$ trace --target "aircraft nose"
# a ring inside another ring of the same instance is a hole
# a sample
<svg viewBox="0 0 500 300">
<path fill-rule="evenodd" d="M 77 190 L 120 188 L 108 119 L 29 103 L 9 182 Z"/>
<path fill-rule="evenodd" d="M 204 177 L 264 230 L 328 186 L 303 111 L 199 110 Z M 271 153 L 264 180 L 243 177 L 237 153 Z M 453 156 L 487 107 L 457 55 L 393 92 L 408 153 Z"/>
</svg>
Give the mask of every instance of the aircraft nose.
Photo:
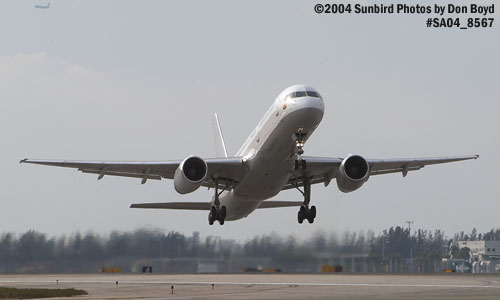
<svg viewBox="0 0 500 300">
<path fill-rule="evenodd" d="M 324 102 L 321 98 L 315 97 L 303 97 L 301 98 L 297 98 L 295 103 L 297 109 L 309 109 L 318 110 L 321 115 L 324 113 Z"/>
</svg>

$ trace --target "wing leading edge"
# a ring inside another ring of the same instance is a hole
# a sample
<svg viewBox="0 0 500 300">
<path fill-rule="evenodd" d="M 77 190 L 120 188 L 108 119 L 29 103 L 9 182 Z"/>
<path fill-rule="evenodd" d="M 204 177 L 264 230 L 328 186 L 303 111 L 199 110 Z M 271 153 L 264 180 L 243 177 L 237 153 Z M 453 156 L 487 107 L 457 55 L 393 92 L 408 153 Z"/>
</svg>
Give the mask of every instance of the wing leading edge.
<svg viewBox="0 0 500 300">
<path fill-rule="evenodd" d="M 182 161 L 178 160 L 174 161 L 110 161 L 89 161 L 67 160 L 50 160 L 28 159 L 24 159 L 19 162 L 24 163 L 62 167 L 73 168 L 84 173 L 98 174 L 98 181 L 105 176 L 116 176 L 140 178 L 143 185 L 148 179 L 159 180 L 163 178 L 173 179 L 175 171 Z M 241 157 L 233 157 L 229 158 L 222 158 L 204 159 L 208 167 L 208 173 L 202 186 L 212 187 L 216 186 L 212 178 L 215 174 L 219 178 L 218 182 L 220 186 L 225 186 L 229 184 L 233 186 L 240 182 L 246 173 L 247 169 L 244 165 Z"/>
<path fill-rule="evenodd" d="M 480 158 L 479 155 L 469 155 L 467 156 L 441 157 L 429 158 L 414 158 L 392 159 L 366 159 L 369 166 L 370 176 L 402 172 L 404 178 L 409 171 L 416 171 L 428 165 L 447 163 Z M 301 157 L 307 162 L 307 168 L 306 172 L 302 171 L 295 171 L 283 189 L 284 190 L 303 186 L 303 179 L 305 175 L 312 177 L 311 184 L 323 183 L 327 186 L 330 181 L 336 177 L 337 170 L 344 158 L 309 157 L 305 156 Z"/>
<path fill-rule="evenodd" d="M 98 174 L 98 180 L 106 176 L 118 176 L 140 178 L 144 184 L 148 179 L 159 180 L 163 178 L 173 179 L 175 171 L 182 161 L 163 161 L 151 162 L 129 161 L 99 161 L 53 160 L 23 159 L 19 163 L 26 163 L 61 167 L 74 168 L 84 173 Z M 409 171 L 419 170 L 427 165 L 439 164 L 479 158 L 479 155 L 468 155 L 468 156 L 404 159 L 367 159 L 370 169 L 370 176 L 401 172 L 405 177 Z M 295 171 L 283 189 L 289 189 L 303 185 L 304 174 L 312 178 L 311 184 L 323 183 L 327 184 L 336 177 L 336 172 L 344 158 L 331 158 L 302 156 L 307 163 L 307 172 Z M 231 158 L 224 158 L 206 159 L 209 174 L 202 186 L 214 187 L 215 185 L 212 179 L 213 175 L 217 175 L 219 179 L 219 184 L 221 188 L 229 186 L 234 187 L 245 175 L 247 171 L 240 156 Z"/>
</svg>

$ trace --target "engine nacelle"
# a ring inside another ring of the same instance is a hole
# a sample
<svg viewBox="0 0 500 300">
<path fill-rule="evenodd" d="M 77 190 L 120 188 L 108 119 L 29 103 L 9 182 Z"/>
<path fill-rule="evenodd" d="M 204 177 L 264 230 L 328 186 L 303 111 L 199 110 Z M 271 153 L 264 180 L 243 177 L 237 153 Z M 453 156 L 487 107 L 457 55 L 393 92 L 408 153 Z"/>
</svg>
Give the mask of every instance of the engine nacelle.
<svg viewBox="0 0 500 300">
<path fill-rule="evenodd" d="M 185 194 L 190 193 L 196 190 L 200 187 L 207 175 L 207 170 L 208 170 L 206 162 L 202 159 L 198 157 L 194 156 L 190 156 L 183 160 L 176 170 L 174 176 L 174 186 L 176 191 L 181 194 Z"/>
<path fill-rule="evenodd" d="M 369 166 L 366 160 L 362 156 L 358 155 L 350 155 L 343 160 L 338 169 L 336 179 L 339 190 L 345 193 L 351 192 L 360 188 L 367 180 L 369 176 Z"/>
</svg>

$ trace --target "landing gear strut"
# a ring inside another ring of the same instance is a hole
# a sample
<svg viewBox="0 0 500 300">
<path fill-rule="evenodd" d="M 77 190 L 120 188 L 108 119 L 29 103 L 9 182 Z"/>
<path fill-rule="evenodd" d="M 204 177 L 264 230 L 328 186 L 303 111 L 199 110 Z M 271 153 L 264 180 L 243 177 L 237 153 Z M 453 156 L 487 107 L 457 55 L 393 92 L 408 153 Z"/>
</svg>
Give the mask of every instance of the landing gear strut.
<svg viewBox="0 0 500 300">
<path fill-rule="evenodd" d="M 214 205 L 211 206 L 210 212 L 208 216 L 208 219 L 209 225 L 213 225 L 215 221 L 219 221 L 220 225 L 223 225 L 225 221 L 226 215 L 226 207 L 224 206 L 220 206 L 219 196 L 221 195 L 224 190 L 223 189 L 220 193 L 218 190 L 218 178 L 214 179 L 215 183 L 215 188 Z"/>
<path fill-rule="evenodd" d="M 295 166 L 295 170 L 306 170 L 306 161 L 302 159 L 301 155 L 304 153 L 303 147 L 304 145 L 304 139 L 306 135 L 307 134 L 301 131 L 295 133 L 296 155 Z"/>
<path fill-rule="evenodd" d="M 309 207 L 310 198 L 311 194 L 311 185 L 310 178 L 306 176 L 304 179 L 304 191 L 302 191 L 297 187 L 298 190 L 303 194 L 304 198 L 304 202 L 302 206 L 300 208 L 298 214 L 298 220 L 299 224 L 302 224 L 305 219 L 307 219 L 309 223 L 313 223 L 316 216 L 316 207 L 314 206 Z"/>
<path fill-rule="evenodd" d="M 304 152 L 303 148 L 304 144 L 304 139 L 307 134 L 301 131 L 295 133 L 296 138 L 295 140 L 297 151 L 297 155 L 301 156 Z"/>
</svg>

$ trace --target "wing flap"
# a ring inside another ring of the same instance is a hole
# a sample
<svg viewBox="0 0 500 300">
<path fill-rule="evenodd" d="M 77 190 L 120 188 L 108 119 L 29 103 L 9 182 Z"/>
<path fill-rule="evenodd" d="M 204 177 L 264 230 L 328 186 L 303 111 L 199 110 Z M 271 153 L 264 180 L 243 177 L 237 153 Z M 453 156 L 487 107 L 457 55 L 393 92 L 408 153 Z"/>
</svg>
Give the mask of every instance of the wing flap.
<svg viewBox="0 0 500 300">
<path fill-rule="evenodd" d="M 413 167 L 409 167 L 406 169 L 402 167 L 400 168 L 387 169 L 379 170 L 370 170 L 370 176 L 375 175 L 380 175 L 394 173 L 410 171 L 414 171 L 419 170 L 425 166 L 415 166 Z"/>
<path fill-rule="evenodd" d="M 428 165 L 432 165 L 446 163 L 454 162 L 479 158 L 479 155 L 471 155 L 467 156 L 444 157 L 428 158 L 404 159 L 368 159 L 367 161 L 370 166 L 370 175 L 377 175 L 401 172 L 405 177 L 408 171 L 413 171 L 418 170 Z"/>
<path fill-rule="evenodd" d="M 479 155 L 471 155 L 467 156 L 444 157 L 428 158 L 421 158 L 411 159 L 407 158 L 399 159 L 367 159 L 371 171 L 378 171 L 382 170 L 395 169 L 407 167 L 422 167 L 427 165 L 431 165 L 445 163 L 460 161 L 465 160 L 475 159 L 479 158 Z"/>
<path fill-rule="evenodd" d="M 128 177 L 145 179 L 161 180 L 161 176 L 160 175 L 152 174 L 146 174 L 134 173 L 126 172 L 128 173 L 123 172 L 105 171 L 103 174 L 102 170 L 79 169 L 82 173 L 97 174 L 104 176 L 105 175 L 113 176 Z"/>
</svg>

